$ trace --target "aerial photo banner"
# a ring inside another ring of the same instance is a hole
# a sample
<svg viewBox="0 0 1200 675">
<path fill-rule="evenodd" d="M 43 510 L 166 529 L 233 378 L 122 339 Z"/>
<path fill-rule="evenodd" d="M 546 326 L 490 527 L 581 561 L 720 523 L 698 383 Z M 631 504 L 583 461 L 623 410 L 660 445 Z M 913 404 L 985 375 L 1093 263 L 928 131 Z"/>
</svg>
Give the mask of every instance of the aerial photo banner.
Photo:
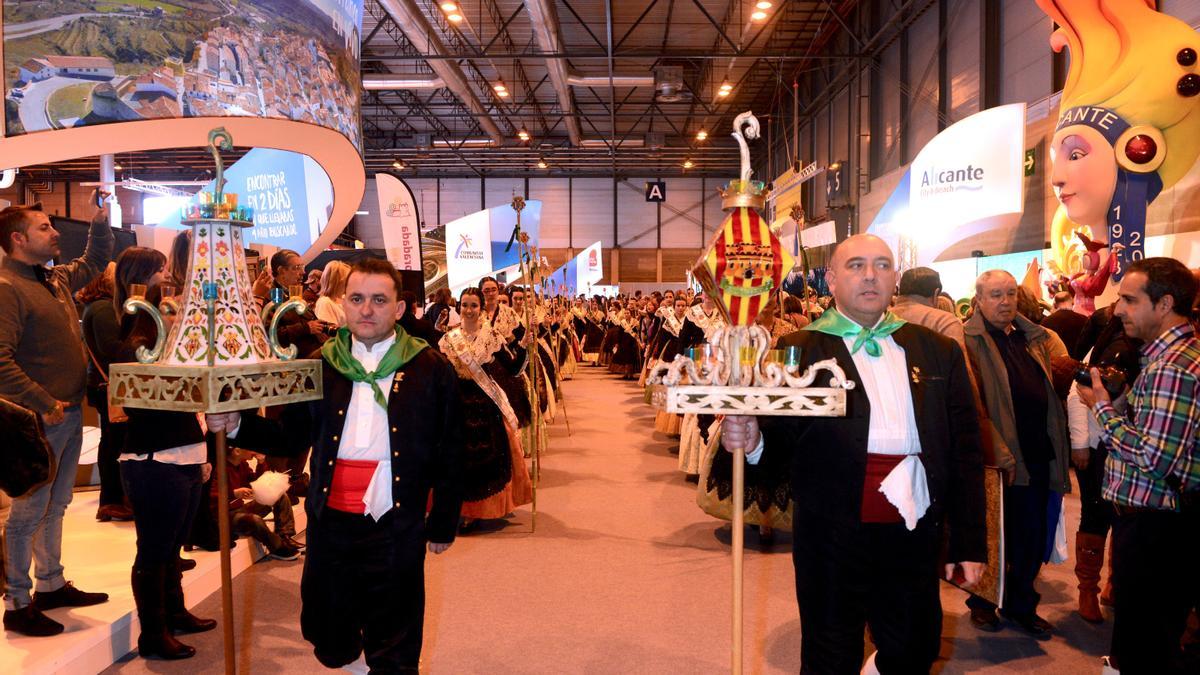
<svg viewBox="0 0 1200 675">
<path fill-rule="evenodd" d="M 327 246 L 348 223 L 360 201 L 365 183 L 361 154 L 359 50 L 363 11 L 363 0 L 165 0 L 153 2 L 19 2 L 5 0 L 1 14 L 4 105 L 0 162 L 21 167 L 90 155 L 205 145 L 210 128 L 225 126 L 238 146 L 265 147 L 309 154 L 333 181 L 334 203 L 329 226 L 307 252 L 306 259 Z"/>
</svg>

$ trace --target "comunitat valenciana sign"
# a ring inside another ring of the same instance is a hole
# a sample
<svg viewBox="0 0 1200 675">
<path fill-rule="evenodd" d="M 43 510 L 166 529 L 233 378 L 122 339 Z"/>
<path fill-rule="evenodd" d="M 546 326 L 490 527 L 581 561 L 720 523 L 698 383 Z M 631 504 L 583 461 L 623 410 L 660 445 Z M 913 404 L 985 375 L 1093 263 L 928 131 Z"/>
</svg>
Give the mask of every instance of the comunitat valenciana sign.
<svg viewBox="0 0 1200 675">
<path fill-rule="evenodd" d="M 1013 226 L 1019 221 L 1024 205 L 1024 186 L 1023 167 L 1025 135 L 1025 103 L 1019 103 L 988 109 L 964 119 L 939 133 L 920 151 L 897 187 L 868 230 L 892 241 L 905 237 L 913 240 L 917 248 L 917 265 L 937 261 L 941 253 L 954 244 L 986 230 Z"/>
</svg>

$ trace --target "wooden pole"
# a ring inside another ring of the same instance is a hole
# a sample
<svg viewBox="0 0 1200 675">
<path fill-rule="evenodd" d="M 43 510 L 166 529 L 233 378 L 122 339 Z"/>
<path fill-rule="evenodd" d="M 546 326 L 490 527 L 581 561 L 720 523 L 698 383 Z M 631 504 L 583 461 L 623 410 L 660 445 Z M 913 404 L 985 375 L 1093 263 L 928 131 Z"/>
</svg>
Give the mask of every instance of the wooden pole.
<svg viewBox="0 0 1200 675">
<path fill-rule="evenodd" d="M 732 552 L 733 558 L 732 579 L 732 671 L 734 675 L 742 674 L 743 652 L 743 578 L 744 546 L 744 491 L 745 455 L 743 449 L 734 449 L 732 453 L 733 470 L 732 479 Z"/>
<path fill-rule="evenodd" d="M 225 663 L 225 674 L 230 675 L 236 674 L 236 663 L 230 545 L 231 541 L 228 490 L 227 453 L 226 432 L 223 430 L 216 433 L 216 469 L 218 488 L 218 520 L 221 579 L 221 597 L 223 617 L 223 639 Z"/>
<path fill-rule="evenodd" d="M 741 675 L 743 658 L 743 573 L 744 551 L 744 476 L 745 454 L 743 448 L 732 449 L 732 492 L 731 496 L 732 524 L 732 593 L 731 624 L 732 634 L 731 645 L 732 671 L 733 675 Z M 743 326 L 732 326 L 729 341 L 731 382 L 740 387 L 742 364 L 741 349 L 747 329 Z"/>
</svg>

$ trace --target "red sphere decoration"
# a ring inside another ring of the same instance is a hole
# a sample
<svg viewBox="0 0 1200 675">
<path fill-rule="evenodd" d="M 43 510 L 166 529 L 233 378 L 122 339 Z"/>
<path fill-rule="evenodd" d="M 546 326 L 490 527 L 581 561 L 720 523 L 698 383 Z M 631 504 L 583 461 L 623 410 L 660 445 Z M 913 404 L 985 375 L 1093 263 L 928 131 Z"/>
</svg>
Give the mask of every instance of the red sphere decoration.
<svg viewBox="0 0 1200 675">
<path fill-rule="evenodd" d="M 1153 138 L 1147 135 L 1139 134 L 1130 138 L 1125 147 L 1125 154 L 1128 159 L 1137 164 L 1146 164 L 1153 160 L 1157 153 L 1157 145 Z"/>
</svg>

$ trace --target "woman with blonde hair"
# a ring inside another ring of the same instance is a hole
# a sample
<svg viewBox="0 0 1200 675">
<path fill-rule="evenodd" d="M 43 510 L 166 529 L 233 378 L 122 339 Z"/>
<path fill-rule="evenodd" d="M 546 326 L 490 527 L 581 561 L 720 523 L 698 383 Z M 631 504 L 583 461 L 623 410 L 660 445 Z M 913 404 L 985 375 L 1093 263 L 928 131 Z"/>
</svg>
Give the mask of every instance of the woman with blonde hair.
<svg viewBox="0 0 1200 675">
<path fill-rule="evenodd" d="M 341 305 L 351 268 L 347 263 L 338 260 L 334 260 L 327 263 L 320 277 L 320 293 L 315 305 L 314 311 L 318 319 L 342 328 L 347 323 L 344 311 Z"/>
</svg>

